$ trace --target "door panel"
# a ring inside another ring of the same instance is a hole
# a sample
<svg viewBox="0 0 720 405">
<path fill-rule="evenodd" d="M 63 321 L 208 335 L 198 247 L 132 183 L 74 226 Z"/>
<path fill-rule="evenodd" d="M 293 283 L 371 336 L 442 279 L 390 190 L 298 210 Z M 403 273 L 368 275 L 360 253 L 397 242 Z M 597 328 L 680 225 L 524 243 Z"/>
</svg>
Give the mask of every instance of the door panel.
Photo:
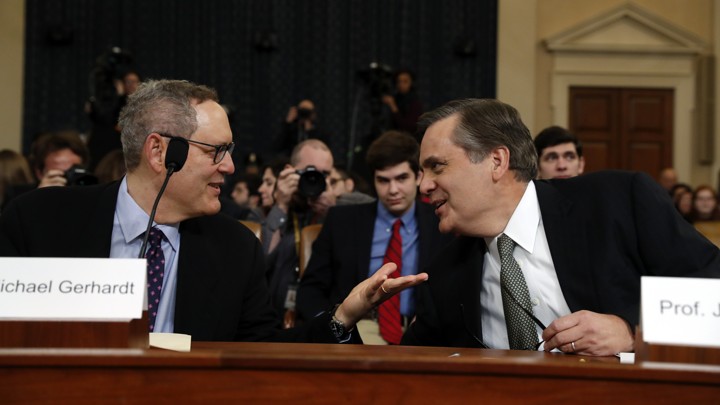
<svg viewBox="0 0 720 405">
<path fill-rule="evenodd" d="M 608 169 L 617 169 L 643 171 L 655 177 L 662 168 L 672 166 L 673 90 L 663 89 L 604 88 L 572 87 L 570 91 L 570 118 L 569 129 L 581 140 L 586 163 L 585 173 Z"/>
</svg>

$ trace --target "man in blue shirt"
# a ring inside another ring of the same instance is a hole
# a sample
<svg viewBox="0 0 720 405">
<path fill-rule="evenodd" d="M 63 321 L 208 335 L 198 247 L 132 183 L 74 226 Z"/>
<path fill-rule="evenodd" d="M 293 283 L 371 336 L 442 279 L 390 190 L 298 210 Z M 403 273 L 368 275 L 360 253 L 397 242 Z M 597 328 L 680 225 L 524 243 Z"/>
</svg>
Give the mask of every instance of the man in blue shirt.
<svg viewBox="0 0 720 405">
<path fill-rule="evenodd" d="M 395 130 L 385 133 L 373 142 L 368 150 L 366 160 L 373 173 L 374 185 L 378 198 L 378 202 L 347 206 L 338 206 L 331 208 L 313 248 L 307 269 L 301 280 L 297 298 L 297 311 L 303 319 L 311 319 L 322 311 L 330 303 L 348 294 L 357 282 L 371 276 L 382 266 L 392 235 L 393 225 L 398 218 L 401 222 L 399 229 L 401 240 L 401 272 L 403 276 L 417 274 L 423 263 L 427 263 L 438 248 L 444 245 L 450 237 L 439 234 L 437 220 L 430 206 L 417 200 L 417 187 L 420 181 L 419 162 L 419 144 L 409 135 Z M 378 333 L 377 313 L 371 313 L 369 319 L 359 322 L 358 327 L 365 343 L 388 344 Z M 405 290 L 400 295 L 400 311 L 404 325 L 415 315 L 415 305 L 412 290 Z"/>
</svg>

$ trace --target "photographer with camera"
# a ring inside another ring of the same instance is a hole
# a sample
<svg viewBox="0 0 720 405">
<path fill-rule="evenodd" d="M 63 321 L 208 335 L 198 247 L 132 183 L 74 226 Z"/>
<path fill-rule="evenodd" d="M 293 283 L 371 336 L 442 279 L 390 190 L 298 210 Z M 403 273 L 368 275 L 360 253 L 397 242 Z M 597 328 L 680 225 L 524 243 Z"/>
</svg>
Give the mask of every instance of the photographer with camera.
<svg viewBox="0 0 720 405">
<path fill-rule="evenodd" d="M 382 102 L 390 109 L 392 128 L 398 130 L 403 131 L 415 136 L 417 131 L 417 122 L 423 111 L 422 104 L 417 94 L 414 86 L 415 76 L 411 70 L 406 68 L 401 68 L 394 73 L 395 91 L 395 95 L 385 94 L 382 97 Z"/>
<path fill-rule="evenodd" d="M 89 159 L 89 153 L 87 148 L 76 132 L 72 131 L 67 131 L 42 135 L 33 144 L 30 159 L 32 163 L 33 170 L 39 182 L 37 187 L 80 185 L 97 184 L 97 179 L 85 169 Z"/>
<path fill-rule="evenodd" d="M 300 230 L 306 225 L 322 223 L 329 208 L 336 204 L 336 199 L 328 180 L 334 162 L 332 154 L 327 145 L 316 139 L 310 139 L 301 142 L 293 149 L 289 164 L 279 174 L 275 187 L 274 195 L 275 203 L 268 214 L 263 225 L 263 235 L 270 236 L 262 238 L 266 244 L 268 275 L 272 303 L 279 315 L 294 307 L 294 291 L 297 286 L 298 272 L 298 251 Z"/>
<path fill-rule="evenodd" d="M 19 185 L 5 189 L 4 205 L 14 198 L 29 191 L 39 188 L 54 186 L 85 185 L 96 184 L 98 179 L 85 169 L 89 158 L 88 150 L 76 131 L 64 131 L 53 133 L 47 133 L 39 136 L 32 144 L 29 159 L 32 171 L 38 181 L 25 185 Z"/>
<path fill-rule="evenodd" d="M 290 106 L 284 123 L 280 141 L 277 148 L 279 153 L 286 156 L 290 154 L 294 147 L 304 140 L 311 139 L 318 139 L 327 144 L 328 140 L 327 134 L 317 128 L 317 114 L 314 103 L 309 99 L 305 99 L 299 102 L 297 106 Z"/>
</svg>

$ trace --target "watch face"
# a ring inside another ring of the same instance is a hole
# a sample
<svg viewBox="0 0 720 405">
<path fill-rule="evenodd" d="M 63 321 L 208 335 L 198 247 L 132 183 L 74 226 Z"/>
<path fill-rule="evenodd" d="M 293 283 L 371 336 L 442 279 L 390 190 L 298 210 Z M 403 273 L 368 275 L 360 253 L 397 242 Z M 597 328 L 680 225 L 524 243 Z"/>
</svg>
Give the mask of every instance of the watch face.
<svg viewBox="0 0 720 405">
<path fill-rule="evenodd" d="M 331 319 L 330 324 L 330 328 L 333 334 L 338 338 L 343 336 L 345 331 L 344 332 L 344 327 L 341 323 Z"/>
</svg>

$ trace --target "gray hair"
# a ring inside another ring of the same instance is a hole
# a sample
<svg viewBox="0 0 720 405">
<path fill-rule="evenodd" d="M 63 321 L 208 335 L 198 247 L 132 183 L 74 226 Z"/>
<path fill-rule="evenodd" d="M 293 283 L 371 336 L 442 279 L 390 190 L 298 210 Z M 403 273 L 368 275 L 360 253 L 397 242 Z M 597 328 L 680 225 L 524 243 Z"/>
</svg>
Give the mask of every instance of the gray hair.
<svg viewBox="0 0 720 405">
<path fill-rule="evenodd" d="M 491 150 L 500 146 L 506 146 L 510 153 L 510 159 L 509 168 L 515 171 L 515 177 L 517 181 L 529 182 L 537 176 L 537 155 L 530 132 L 523 123 L 517 110 L 511 106 L 494 99 L 463 99 L 452 101 L 432 111 L 426 113 L 421 116 L 418 124 L 419 132 L 423 134 L 434 123 L 454 115 L 458 115 L 458 123 L 451 137 L 452 142 L 464 150 L 471 162 L 476 163 L 480 162 L 486 158 Z"/>
<path fill-rule="evenodd" d="M 152 133 L 159 133 L 188 138 L 197 130 L 197 113 L 193 105 L 209 100 L 218 102 L 217 93 L 211 88 L 182 80 L 151 80 L 141 84 L 135 93 L 129 96 L 127 104 L 120 113 L 119 122 L 121 129 L 121 137 L 127 170 L 132 171 L 137 168 L 140 162 L 144 143 L 148 135 Z"/>
</svg>

